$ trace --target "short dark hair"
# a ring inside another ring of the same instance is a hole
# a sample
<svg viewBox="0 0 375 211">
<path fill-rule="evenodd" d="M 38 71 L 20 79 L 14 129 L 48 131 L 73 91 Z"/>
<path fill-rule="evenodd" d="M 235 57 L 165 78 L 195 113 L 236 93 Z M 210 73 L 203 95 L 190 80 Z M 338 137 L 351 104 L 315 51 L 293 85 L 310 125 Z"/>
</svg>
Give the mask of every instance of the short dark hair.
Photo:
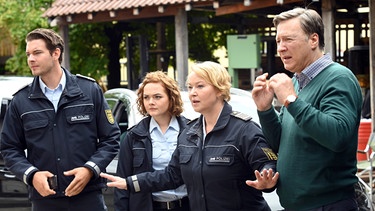
<svg viewBox="0 0 375 211">
<path fill-rule="evenodd" d="M 54 31 L 50 29 L 40 28 L 38 28 L 28 33 L 26 37 L 26 42 L 34 40 L 41 39 L 45 41 L 47 49 L 48 49 L 51 55 L 57 48 L 59 48 L 61 52 L 59 59 L 59 63 L 61 64 L 63 55 L 64 47 L 64 42 L 62 38 Z"/>
</svg>

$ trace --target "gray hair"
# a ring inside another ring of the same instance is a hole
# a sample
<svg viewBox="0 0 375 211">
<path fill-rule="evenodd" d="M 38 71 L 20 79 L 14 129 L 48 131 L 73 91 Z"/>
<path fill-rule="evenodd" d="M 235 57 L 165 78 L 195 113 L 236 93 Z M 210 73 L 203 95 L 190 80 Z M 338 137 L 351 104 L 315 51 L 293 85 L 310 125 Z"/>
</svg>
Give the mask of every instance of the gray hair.
<svg viewBox="0 0 375 211">
<path fill-rule="evenodd" d="M 325 45 L 324 40 L 324 25 L 321 16 L 314 10 L 297 7 L 291 10 L 286 11 L 279 14 L 274 17 L 273 22 L 274 26 L 276 27 L 283 21 L 284 21 L 295 18 L 299 18 L 302 30 L 304 31 L 307 36 L 309 36 L 315 33 L 318 35 L 319 39 L 319 47 L 322 51 L 323 50 Z"/>
</svg>

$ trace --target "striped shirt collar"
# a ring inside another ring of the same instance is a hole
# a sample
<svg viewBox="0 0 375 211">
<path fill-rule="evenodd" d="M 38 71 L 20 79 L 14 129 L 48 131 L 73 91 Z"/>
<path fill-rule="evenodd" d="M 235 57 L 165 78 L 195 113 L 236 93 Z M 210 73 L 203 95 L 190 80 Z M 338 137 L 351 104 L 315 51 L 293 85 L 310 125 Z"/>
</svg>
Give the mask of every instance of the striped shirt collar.
<svg viewBox="0 0 375 211">
<path fill-rule="evenodd" d="M 294 76 L 297 80 L 299 85 L 299 91 L 300 91 L 323 70 L 329 65 L 333 63 L 332 58 L 331 60 L 330 54 L 326 54 L 311 64 L 306 68 L 299 74 L 294 74 Z"/>
</svg>

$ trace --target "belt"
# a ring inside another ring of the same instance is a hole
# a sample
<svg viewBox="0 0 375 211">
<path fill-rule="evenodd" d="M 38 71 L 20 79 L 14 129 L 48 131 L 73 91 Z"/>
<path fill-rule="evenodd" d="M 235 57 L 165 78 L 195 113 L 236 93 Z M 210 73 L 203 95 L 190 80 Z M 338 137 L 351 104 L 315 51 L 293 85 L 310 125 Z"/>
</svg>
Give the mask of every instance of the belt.
<svg viewBox="0 0 375 211">
<path fill-rule="evenodd" d="M 188 202 L 188 197 L 184 197 L 184 198 L 172 201 L 167 202 L 163 202 L 153 201 L 153 205 L 155 209 L 159 209 L 172 210 L 178 208 L 185 207 L 183 206 L 188 206 L 189 200 Z"/>
</svg>

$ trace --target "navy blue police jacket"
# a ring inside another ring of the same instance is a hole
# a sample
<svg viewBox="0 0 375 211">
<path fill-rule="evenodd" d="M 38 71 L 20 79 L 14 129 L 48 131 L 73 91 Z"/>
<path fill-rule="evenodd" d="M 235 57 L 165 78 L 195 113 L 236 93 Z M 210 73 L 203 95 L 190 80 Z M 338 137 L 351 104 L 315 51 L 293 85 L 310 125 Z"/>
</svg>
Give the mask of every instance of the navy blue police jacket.
<svg viewBox="0 0 375 211">
<path fill-rule="evenodd" d="M 260 127 L 247 116 L 237 112 L 233 112 L 231 107 L 226 101 L 224 107 L 215 126 L 212 131 L 207 134 L 203 141 L 202 116 L 195 120 L 191 121 L 179 137 L 177 147 L 168 166 L 162 170 L 134 175 L 126 178 L 128 190 L 135 192 L 141 192 L 154 191 L 175 188 L 184 183 L 186 184 L 189 200 L 191 210 L 198 211 L 243 211 L 254 210 L 261 211 L 270 209 L 262 195 L 262 191 L 256 189 L 246 185 L 245 180 L 256 180 L 254 171 L 272 168 L 276 173 L 276 167 L 277 157 L 270 148 L 263 135 Z M 263 190 L 269 192 L 275 188 Z"/>
<path fill-rule="evenodd" d="M 144 172 L 153 172 L 152 151 L 153 147 L 149 131 L 151 117 L 149 116 L 140 121 L 139 123 L 128 130 L 124 140 L 120 142 L 119 160 L 117 170 L 117 175 L 125 178 L 132 175 Z M 153 207 L 152 192 L 142 192 L 136 193 L 121 189 L 115 189 L 115 198 L 114 202 L 116 211 L 153 211 Z M 180 134 L 186 126 L 188 119 L 182 116 L 177 116 L 176 118 L 180 127 Z"/>
<path fill-rule="evenodd" d="M 118 143 L 120 132 L 119 128 L 113 117 L 110 109 L 104 98 L 101 88 L 93 79 L 74 75 L 64 69 L 66 76 L 66 85 L 61 95 L 56 113 L 53 105 L 43 93 L 39 84 L 39 77 L 35 77 L 32 83 L 17 92 L 13 98 L 6 113 L 1 139 L 1 152 L 4 158 L 6 165 L 17 178 L 28 184 L 30 200 L 43 198 L 32 185 L 32 177 L 36 171 L 48 171 L 57 176 L 58 185 L 55 195 L 47 196 L 51 198 L 65 197 L 64 191 L 73 179 L 73 176 L 64 176 L 62 172 L 85 166 L 93 171 L 94 175 L 80 194 L 90 191 L 99 190 L 106 187 L 105 180 L 99 176 L 100 172 L 105 172 L 106 167 L 117 154 L 119 147 Z"/>
</svg>

